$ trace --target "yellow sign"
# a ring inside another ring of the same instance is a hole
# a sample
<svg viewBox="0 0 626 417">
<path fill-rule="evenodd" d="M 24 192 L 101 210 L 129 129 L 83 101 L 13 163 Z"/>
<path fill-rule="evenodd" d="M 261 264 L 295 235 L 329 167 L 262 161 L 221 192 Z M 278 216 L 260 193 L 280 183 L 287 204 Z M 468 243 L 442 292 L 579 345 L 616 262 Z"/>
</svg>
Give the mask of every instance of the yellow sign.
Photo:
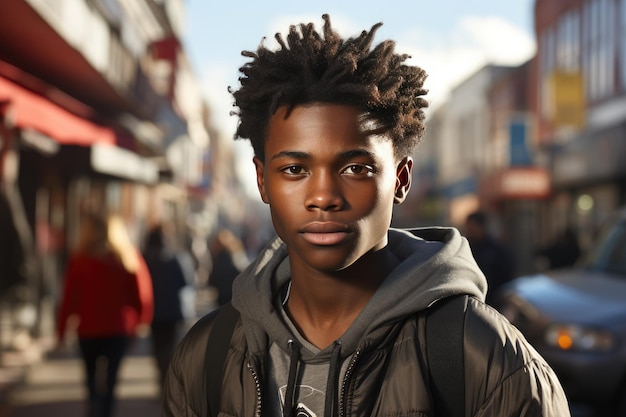
<svg viewBox="0 0 626 417">
<path fill-rule="evenodd" d="M 551 120 L 557 127 L 571 127 L 580 128 L 584 126 L 586 115 L 586 106 L 584 90 L 584 80 L 582 74 L 578 72 L 574 73 L 559 71 L 555 71 L 550 77 L 548 85 L 551 101 Z"/>
</svg>

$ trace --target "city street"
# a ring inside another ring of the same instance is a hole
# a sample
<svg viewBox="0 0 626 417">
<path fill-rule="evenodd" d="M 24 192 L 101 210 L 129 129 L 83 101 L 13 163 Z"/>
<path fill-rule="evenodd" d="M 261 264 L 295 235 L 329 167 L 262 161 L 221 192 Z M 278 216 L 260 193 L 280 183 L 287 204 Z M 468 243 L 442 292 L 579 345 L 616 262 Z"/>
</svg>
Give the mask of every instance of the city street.
<svg viewBox="0 0 626 417">
<path fill-rule="evenodd" d="M 0 417 L 27 417 L 50 416 L 79 417 L 85 416 L 85 392 L 83 386 L 82 365 L 74 349 L 65 353 L 50 353 L 45 360 L 32 365 L 26 375 L 24 383 L 19 385 L 9 393 L 6 403 L 0 405 Z M 156 369 L 149 354 L 148 339 L 139 339 L 123 362 L 117 392 L 118 399 L 116 417 L 158 417 L 160 413 L 160 401 L 158 397 L 158 387 Z"/>
</svg>

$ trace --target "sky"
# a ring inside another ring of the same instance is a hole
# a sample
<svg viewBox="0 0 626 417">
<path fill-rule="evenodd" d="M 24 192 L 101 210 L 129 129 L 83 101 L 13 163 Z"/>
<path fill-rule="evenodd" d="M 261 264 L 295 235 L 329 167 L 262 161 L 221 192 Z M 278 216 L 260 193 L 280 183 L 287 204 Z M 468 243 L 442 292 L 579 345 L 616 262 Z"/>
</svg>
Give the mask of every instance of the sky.
<svg viewBox="0 0 626 417">
<path fill-rule="evenodd" d="M 373 43 L 386 39 L 396 40 L 396 52 L 412 55 L 408 63 L 422 67 L 428 74 L 425 86 L 429 91 L 428 98 L 432 110 L 444 102 L 449 91 L 487 63 L 507 65 L 520 65 L 535 54 L 535 42 L 533 30 L 533 0 L 381 0 L 314 0 L 310 1 L 288 0 L 186 0 L 184 46 L 208 103 L 211 107 L 215 126 L 229 137 L 233 136 L 237 120 L 229 114 L 232 109 L 232 100 L 227 87 L 238 88 L 238 68 L 248 60 L 240 55 L 242 50 L 256 50 L 263 38 L 265 46 L 272 48 L 277 46 L 274 36 L 275 32 L 287 33 L 290 25 L 311 22 L 320 30 L 323 24 L 322 14 L 329 13 L 333 27 L 343 36 L 353 36 L 379 22 L 383 23 Z M 249 150 L 249 145 L 239 149 L 244 153 Z"/>
</svg>

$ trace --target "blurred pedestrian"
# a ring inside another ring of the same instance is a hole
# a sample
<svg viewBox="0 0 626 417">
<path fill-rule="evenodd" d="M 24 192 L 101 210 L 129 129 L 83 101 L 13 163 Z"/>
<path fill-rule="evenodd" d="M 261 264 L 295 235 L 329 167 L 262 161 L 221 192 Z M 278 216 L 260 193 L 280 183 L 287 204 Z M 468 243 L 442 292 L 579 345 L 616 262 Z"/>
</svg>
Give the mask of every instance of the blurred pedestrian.
<svg viewBox="0 0 626 417">
<path fill-rule="evenodd" d="M 220 306 L 229 302 L 232 297 L 232 285 L 235 278 L 239 273 L 245 269 L 249 262 L 244 245 L 241 239 L 235 235 L 232 231 L 226 228 L 223 228 L 218 231 L 209 248 L 212 261 L 211 269 L 208 282 L 210 286 L 214 287 L 218 293 L 217 302 Z"/>
<path fill-rule="evenodd" d="M 143 254 L 150 272 L 152 280 L 154 297 L 154 315 L 151 327 L 151 336 L 152 352 L 156 362 L 159 374 L 159 381 L 161 387 L 171 357 L 180 339 L 184 333 L 186 322 L 195 316 L 195 293 L 193 261 L 190 254 L 178 247 L 174 226 L 168 223 L 155 225 L 148 233 L 146 240 Z"/>
<path fill-rule="evenodd" d="M 558 269 L 574 265 L 581 255 L 581 251 L 576 234 L 573 227 L 569 226 L 564 229 L 556 236 L 554 240 L 544 247 L 539 249 L 536 253 L 538 258 L 538 263 L 545 266 L 540 269 Z"/>
<path fill-rule="evenodd" d="M 121 362 L 133 337 L 140 331 L 147 328 L 152 319 L 153 309 L 153 297 L 149 272 L 140 253 L 131 242 L 121 218 L 87 214 L 83 220 L 77 247 L 69 260 L 64 279 L 64 289 L 58 317 L 58 339 L 60 346 L 64 343 L 70 323 L 75 324 L 81 356 L 84 362 L 88 395 L 88 417 L 109 417 L 113 415 L 116 383 Z"/>
<path fill-rule="evenodd" d="M 465 236 L 469 242 L 472 253 L 479 267 L 487 279 L 488 285 L 488 290 L 485 301 L 489 304 L 493 304 L 494 298 L 499 288 L 514 277 L 514 266 L 513 257 L 508 247 L 504 244 L 496 239 L 488 230 L 488 218 L 486 213 L 481 211 L 477 211 L 468 215 L 465 222 Z"/>
</svg>

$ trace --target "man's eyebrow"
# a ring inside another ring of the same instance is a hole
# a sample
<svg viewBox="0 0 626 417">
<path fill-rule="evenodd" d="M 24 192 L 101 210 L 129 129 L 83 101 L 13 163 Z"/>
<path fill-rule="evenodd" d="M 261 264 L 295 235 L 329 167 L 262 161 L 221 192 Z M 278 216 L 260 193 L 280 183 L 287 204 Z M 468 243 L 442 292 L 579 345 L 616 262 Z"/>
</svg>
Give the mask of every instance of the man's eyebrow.
<svg viewBox="0 0 626 417">
<path fill-rule="evenodd" d="M 339 154 L 340 159 L 348 159 L 352 158 L 365 156 L 374 159 L 376 154 L 368 150 L 362 149 L 354 149 L 352 150 L 346 151 Z M 298 151 L 281 151 L 274 155 L 270 158 L 273 160 L 283 157 L 287 157 L 297 159 L 311 159 L 312 157 L 309 153 Z"/>
<path fill-rule="evenodd" d="M 309 153 L 297 151 L 282 151 L 274 155 L 270 158 L 273 160 L 283 157 L 288 157 L 296 159 L 310 159 L 311 155 Z"/>
<path fill-rule="evenodd" d="M 351 150 L 341 153 L 340 155 L 341 157 L 346 159 L 351 158 L 365 156 L 374 159 L 376 155 L 372 152 L 368 150 L 362 149 L 353 149 L 355 150 Z"/>
</svg>

